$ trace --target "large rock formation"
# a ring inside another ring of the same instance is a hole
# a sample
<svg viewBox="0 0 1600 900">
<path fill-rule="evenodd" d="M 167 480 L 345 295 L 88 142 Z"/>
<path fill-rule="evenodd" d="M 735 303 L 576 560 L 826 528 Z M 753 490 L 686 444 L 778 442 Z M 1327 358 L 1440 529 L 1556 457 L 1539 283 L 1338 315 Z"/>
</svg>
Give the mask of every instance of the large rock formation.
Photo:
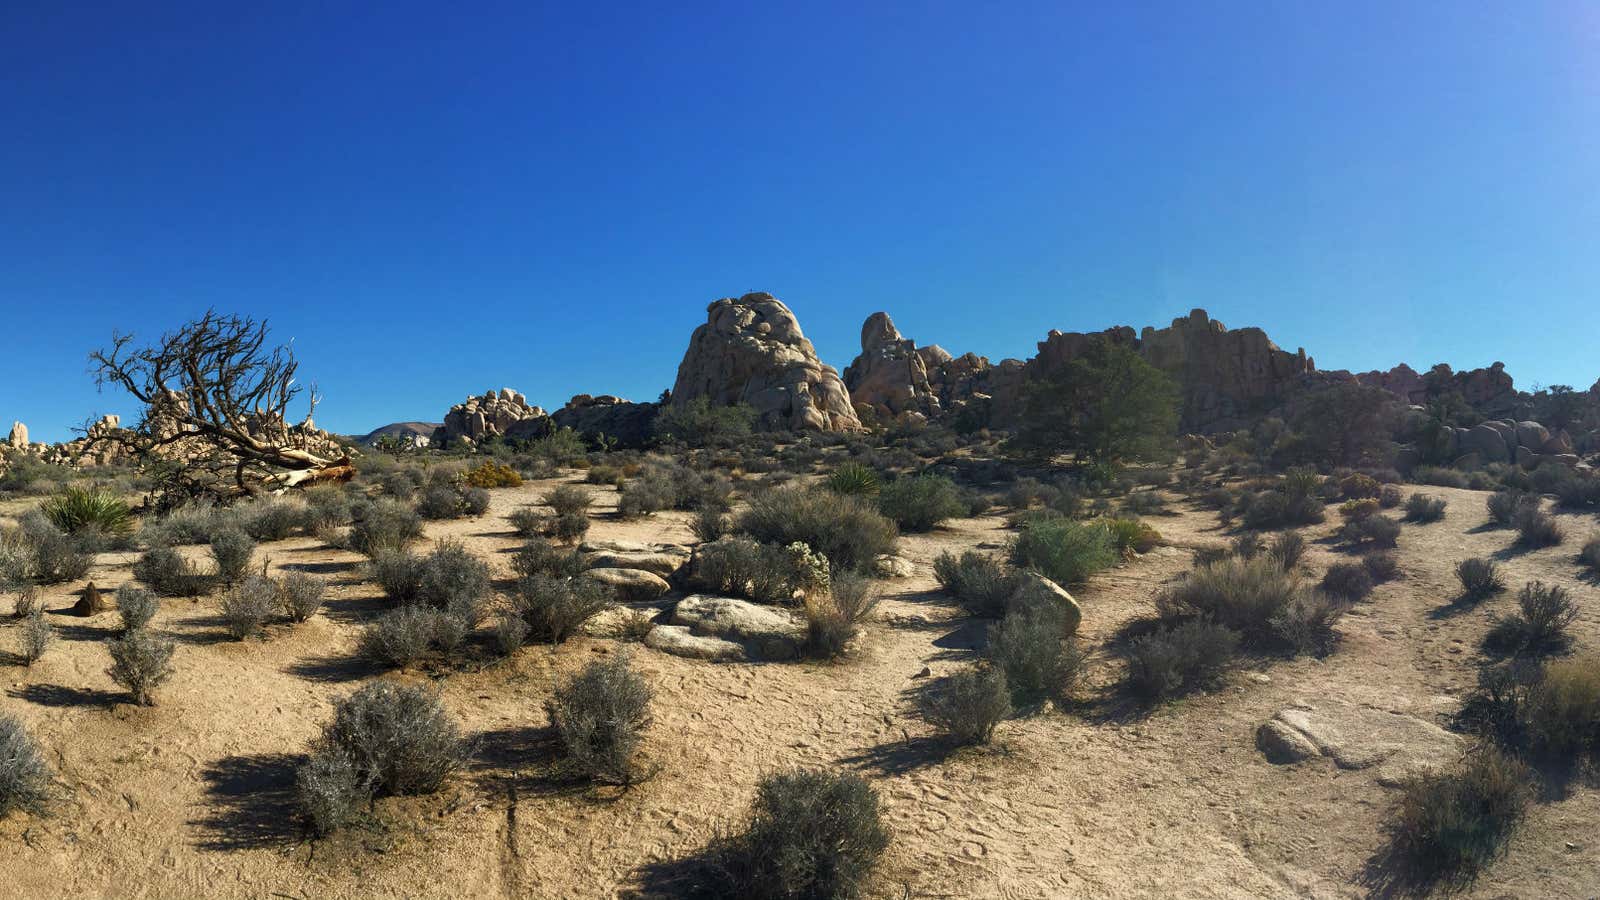
<svg viewBox="0 0 1600 900">
<path fill-rule="evenodd" d="M 587 439 L 598 441 L 602 436 L 613 441 L 620 447 L 642 447 L 651 437 L 655 420 L 660 408 L 657 403 L 637 403 L 609 395 L 593 396 L 581 394 L 574 397 L 561 409 L 552 414 L 553 423 L 559 428 L 570 428 Z"/>
<path fill-rule="evenodd" d="M 528 439 L 543 437 L 551 431 L 551 421 L 542 408 L 528 404 L 525 396 L 506 387 L 477 397 L 470 396 L 462 403 L 451 407 L 444 417 L 443 424 L 433 435 L 434 446 L 446 447 L 463 439 L 475 443 L 493 437 Z"/>
<path fill-rule="evenodd" d="M 14 421 L 6 442 L 11 449 L 23 451 L 29 449 L 29 435 L 27 427 L 20 421 Z"/>
<path fill-rule="evenodd" d="M 747 404 L 754 409 L 763 428 L 783 430 L 855 431 L 863 430 L 838 371 L 820 361 L 811 342 L 805 338 L 793 313 L 780 301 L 768 293 L 750 293 L 736 299 L 726 297 L 708 305 L 708 322 L 696 329 L 678 371 L 671 401 L 679 409 L 702 396 L 716 406 Z"/>
<path fill-rule="evenodd" d="M 913 341 L 902 337 L 886 312 L 872 313 L 863 325 L 861 335 L 862 353 L 844 370 L 843 380 L 858 410 L 866 410 L 883 421 L 909 413 L 933 418 L 940 412 L 940 400 L 934 393 L 928 378 L 928 360 L 933 359 L 937 365 L 949 360 L 949 354 L 937 347 L 926 348 L 929 352 L 918 351 Z"/>
</svg>

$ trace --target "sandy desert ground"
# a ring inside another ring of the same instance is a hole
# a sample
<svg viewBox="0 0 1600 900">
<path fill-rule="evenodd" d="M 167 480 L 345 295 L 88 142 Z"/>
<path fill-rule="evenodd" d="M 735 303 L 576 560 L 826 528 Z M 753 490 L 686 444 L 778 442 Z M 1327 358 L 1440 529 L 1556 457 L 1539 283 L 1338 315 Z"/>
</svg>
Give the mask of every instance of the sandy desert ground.
<svg viewBox="0 0 1600 900">
<path fill-rule="evenodd" d="M 362 557 L 300 538 L 261 546 L 274 570 L 309 570 L 332 580 L 329 603 L 304 626 L 273 625 L 266 640 L 232 641 L 220 626 L 215 597 L 165 601 L 155 625 L 177 639 L 176 673 L 151 708 L 132 707 L 108 677 L 102 639 L 117 633 L 116 612 L 87 619 L 52 615 L 62 638 L 35 667 L 5 664 L 3 708 L 23 718 L 54 755 L 60 797 L 49 817 L 15 814 L 0 824 L 0 894 L 18 897 L 604 897 L 645 895 L 746 807 L 759 775 L 789 765 L 848 767 L 871 777 L 895 835 L 879 886 L 887 897 L 1269 898 L 1382 896 L 1398 891 L 1385 860 L 1385 824 L 1398 792 L 1377 782 L 1384 767 L 1348 768 L 1329 758 L 1275 766 L 1255 747 L 1257 726 L 1292 704 L 1444 723 L 1483 662 L 1479 642 L 1509 594 L 1462 612 L 1444 609 L 1457 590 L 1452 566 L 1464 556 L 1498 554 L 1513 586 L 1537 578 L 1569 587 L 1584 610 L 1574 630 L 1583 649 L 1600 649 L 1600 591 L 1573 562 L 1574 546 L 1598 526 L 1591 517 L 1562 516 L 1567 544 L 1527 553 L 1510 552 L 1512 533 L 1484 528 L 1483 492 L 1425 487 L 1451 503 L 1443 522 L 1405 526 L 1398 549 L 1404 577 L 1381 586 L 1341 622 L 1342 646 L 1326 659 L 1252 660 L 1219 690 L 1145 712 L 1109 697 L 1120 665 L 1106 647 L 1130 621 L 1148 615 L 1158 586 L 1189 568 L 1191 549 L 1228 540 L 1215 515 L 1173 496 L 1170 515 L 1151 519 L 1171 543 L 1076 588 L 1093 665 L 1078 710 L 1041 712 L 1003 724 L 994 746 L 946 753 L 909 704 L 926 666 L 936 676 L 971 658 L 984 630 L 937 591 L 930 563 L 941 550 L 1003 544 L 1008 534 L 998 513 L 901 540 L 916 576 L 884 583 L 884 601 L 856 656 L 841 663 L 719 664 L 683 659 L 611 640 L 580 637 L 556 648 L 533 644 L 504 662 L 489 655 L 451 670 L 382 675 L 352 660 L 358 630 L 386 604 L 361 571 Z M 468 769 L 434 797 L 380 801 L 382 827 L 350 830 L 324 842 L 307 839 L 291 802 L 293 767 L 337 699 L 372 676 L 432 681 L 479 746 Z M 659 774 L 626 792 L 593 789 L 560 779 L 542 705 L 556 676 L 618 651 L 630 653 L 657 693 L 646 753 Z M 1482 898 L 1589 898 L 1600 894 L 1600 791 L 1581 782 L 1539 803 L 1502 858 L 1460 896 Z M 458 537 L 508 575 L 508 552 L 519 545 L 501 517 L 570 477 L 497 491 L 485 517 L 429 525 L 428 540 Z M 692 541 L 684 513 L 616 520 L 614 489 L 584 486 L 598 496 L 590 539 Z M 1333 518 L 1314 529 L 1305 567 L 1313 578 L 1334 559 Z M 126 581 L 133 554 L 102 554 L 90 577 L 104 589 Z M 59 612 L 71 605 L 81 582 L 47 590 L 46 607 Z M 14 501 L 0 511 L 13 517 L 33 502 Z"/>
</svg>

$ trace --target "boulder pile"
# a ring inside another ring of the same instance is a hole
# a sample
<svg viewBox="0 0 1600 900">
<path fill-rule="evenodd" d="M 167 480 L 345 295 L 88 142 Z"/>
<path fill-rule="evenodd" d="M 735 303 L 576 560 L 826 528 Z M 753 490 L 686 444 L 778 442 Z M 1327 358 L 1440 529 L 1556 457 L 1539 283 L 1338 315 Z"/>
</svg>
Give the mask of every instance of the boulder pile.
<svg viewBox="0 0 1600 900">
<path fill-rule="evenodd" d="M 444 416 L 442 426 L 434 432 L 433 441 L 435 446 L 446 447 L 464 440 L 474 444 L 491 437 L 531 439 L 547 436 L 552 429 L 551 419 L 540 407 L 529 405 L 524 395 L 509 388 L 503 388 L 497 391 L 491 390 L 480 396 L 470 396 L 462 403 L 451 407 Z"/>
</svg>

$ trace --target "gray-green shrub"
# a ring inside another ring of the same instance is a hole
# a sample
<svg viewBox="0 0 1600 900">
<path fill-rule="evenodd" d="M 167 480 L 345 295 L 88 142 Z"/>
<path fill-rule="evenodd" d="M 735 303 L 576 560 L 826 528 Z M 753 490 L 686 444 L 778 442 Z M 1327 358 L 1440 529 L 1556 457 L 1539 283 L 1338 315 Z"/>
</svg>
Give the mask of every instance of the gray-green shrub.
<svg viewBox="0 0 1600 900">
<path fill-rule="evenodd" d="M 0 818 L 16 810 L 36 812 L 43 811 L 54 775 L 43 748 L 18 718 L 6 713 L 0 713 Z"/>
<path fill-rule="evenodd" d="M 128 690 L 138 705 L 153 705 L 154 701 L 152 691 L 169 678 L 172 672 L 171 660 L 174 650 L 174 641 L 154 634 L 149 628 L 128 630 L 119 638 L 107 641 L 107 648 L 112 660 L 108 673 L 114 682 Z"/>
<path fill-rule="evenodd" d="M 159 607 L 159 602 L 153 592 L 129 581 L 116 590 L 116 604 L 125 630 L 133 630 L 145 627 L 153 618 Z"/>
<path fill-rule="evenodd" d="M 638 751 L 650 722 L 651 689 L 642 677 L 632 670 L 626 654 L 618 653 L 609 659 L 593 662 L 579 673 L 558 685 L 546 705 L 546 711 L 571 763 L 589 778 L 625 786 L 634 783 L 640 774 L 637 759 Z"/>
</svg>

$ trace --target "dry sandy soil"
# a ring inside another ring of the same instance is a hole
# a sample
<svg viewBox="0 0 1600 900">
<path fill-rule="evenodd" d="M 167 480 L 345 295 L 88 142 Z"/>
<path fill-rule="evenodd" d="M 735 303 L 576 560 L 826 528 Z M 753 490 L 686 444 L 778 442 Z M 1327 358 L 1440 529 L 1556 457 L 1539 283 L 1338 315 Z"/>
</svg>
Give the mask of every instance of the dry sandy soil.
<svg viewBox="0 0 1600 900">
<path fill-rule="evenodd" d="M 1404 578 L 1382 586 L 1341 623 L 1342 646 L 1327 659 L 1253 660 L 1220 690 L 1143 713 L 1104 698 L 1120 667 L 1105 645 L 1130 621 L 1150 614 L 1158 586 L 1188 568 L 1191 548 L 1227 541 L 1215 515 L 1173 499 L 1177 514 L 1152 520 L 1172 542 L 1077 589 L 1094 666 L 1080 711 L 1045 711 L 1004 724 L 993 747 L 946 754 L 908 704 L 924 666 L 941 675 L 971 659 L 982 630 L 937 592 L 930 565 L 937 552 L 1006 540 L 1003 519 L 990 515 L 902 541 L 916 577 L 885 583 L 885 600 L 856 657 L 839 664 L 716 664 L 670 657 L 636 645 L 628 649 L 657 694 L 646 753 L 660 774 L 625 793 L 595 791 L 558 779 L 542 706 L 554 678 L 625 646 L 587 637 L 439 672 L 381 675 L 350 662 L 359 629 L 385 606 L 354 555 L 303 538 L 262 546 L 274 569 L 318 572 L 333 581 L 326 609 L 303 627 L 274 626 L 266 640 L 230 641 L 217 618 L 216 597 L 167 601 L 155 624 L 178 640 L 177 671 L 152 708 L 130 707 L 108 677 L 101 640 L 116 633 L 117 616 L 53 617 L 63 638 L 34 668 L 5 664 L 3 708 L 23 718 L 54 755 L 60 798 L 50 816 L 12 815 L 0 824 L 0 894 L 18 897 L 604 897 L 633 895 L 743 812 L 762 773 L 794 765 L 858 769 L 877 785 L 895 835 L 879 888 L 890 897 L 1362 897 L 1396 892 L 1382 849 L 1396 791 L 1377 784 L 1374 769 L 1342 769 L 1328 758 L 1274 766 L 1255 747 L 1256 727 L 1290 704 L 1348 704 L 1443 722 L 1484 661 L 1478 643 L 1509 594 L 1455 615 L 1440 611 L 1457 591 L 1451 567 L 1464 556 L 1499 554 L 1514 586 L 1536 577 L 1571 588 L 1584 610 L 1575 630 L 1583 647 L 1597 650 L 1600 593 L 1572 561 L 1576 546 L 1598 523 L 1565 515 L 1566 545 L 1517 555 L 1509 531 L 1484 529 L 1484 493 L 1427 488 L 1451 502 L 1444 522 L 1406 526 L 1399 545 Z M 432 681 L 480 747 L 471 766 L 435 797 L 381 801 L 383 824 L 318 842 L 305 839 L 290 800 L 293 766 L 338 699 L 372 676 Z M 1538 804 L 1504 855 L 1463 897 L 1582 898 L 1600 895 L 1600 792 L 1581 783 Z M 515 541 L 500 518 L 556 482 L 497 491 L 488 517 L 430 526 L 428 538 L 460 537 L 504 573 Z M 611 517 L 615 492 L 600 488 L 591 539 L 691 540 L 681 513 L 626 523 Z M 91 576 L 104 589 L 127 580 L 131 554 L 104 554 Z M 1306 564 L 1313 578 L 1337 555 L 1331 544 L 1314 542 Z M 47 591 L 46 606 L 59 612 L 73 603 L 77 583 Z"/>
</svg>

